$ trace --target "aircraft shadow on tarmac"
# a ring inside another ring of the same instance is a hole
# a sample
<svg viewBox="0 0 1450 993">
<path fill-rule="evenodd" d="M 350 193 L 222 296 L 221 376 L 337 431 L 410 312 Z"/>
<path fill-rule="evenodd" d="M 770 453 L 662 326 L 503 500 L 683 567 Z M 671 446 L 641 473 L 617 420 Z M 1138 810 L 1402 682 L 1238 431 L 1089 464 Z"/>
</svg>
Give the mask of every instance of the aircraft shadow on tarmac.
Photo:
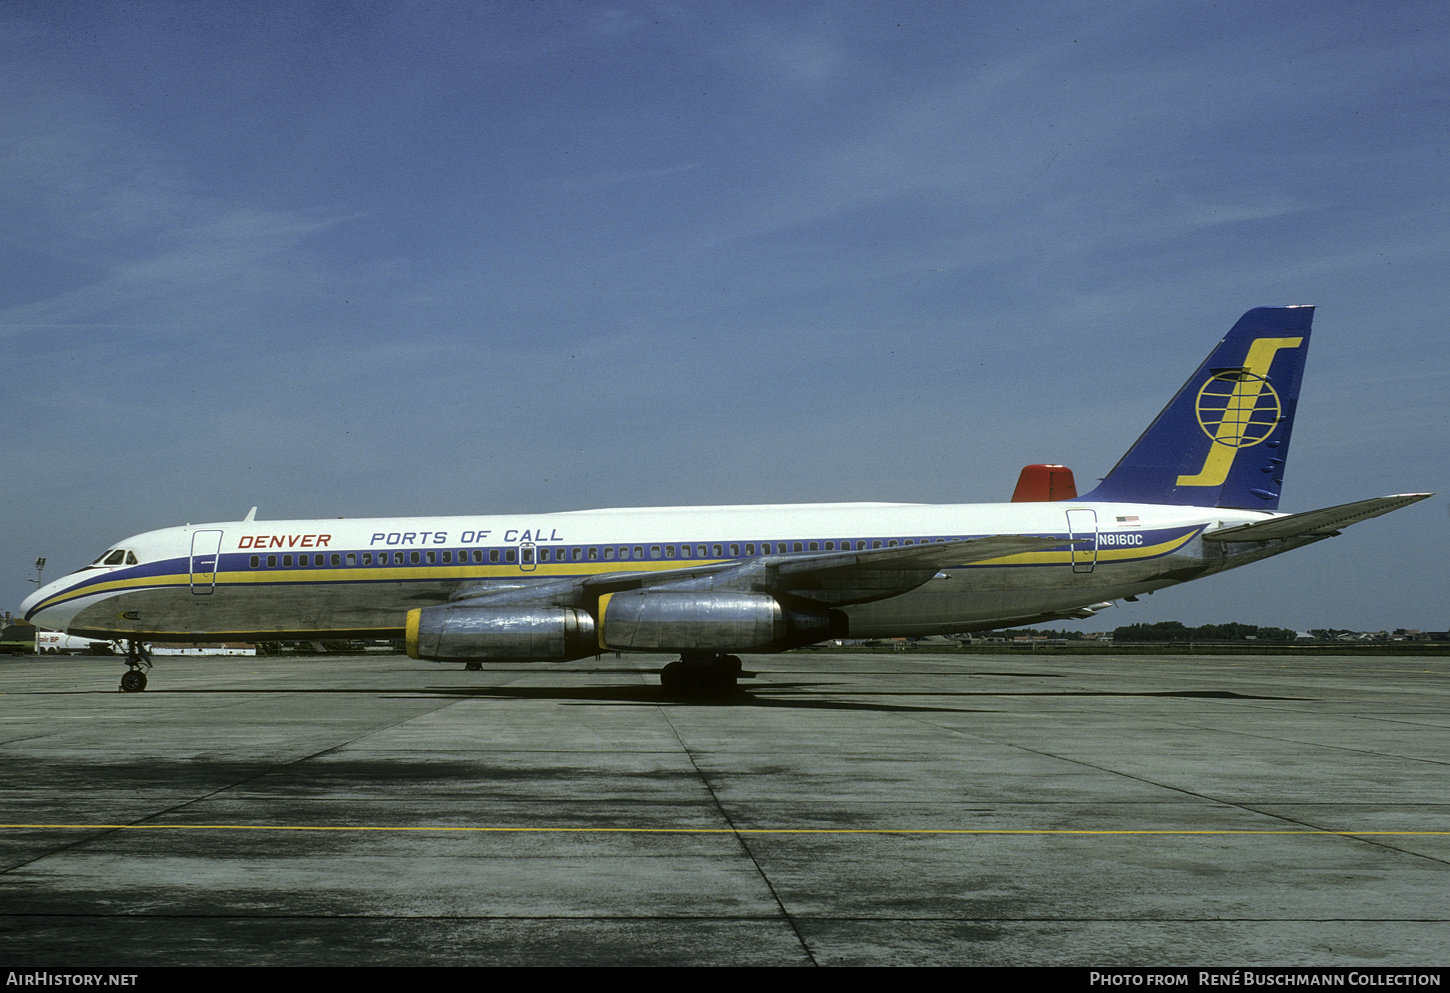
<svg viewBox="0 0 1450 993">
<path fill-rule="evenodd" d="M 146 696 L 171 695 L 366 694 L 391 698 L 423 695 L 461 699 L 553 701 L 573 705 L 600 705 L 750 707 L 853 711 L 918 712 L 973 712 L 985 709 L 935 705 L 919 705 L 839 699 L 843 696 L 879 698 L 903 697 L 987 700 L 1008 697 L 1100 697 L 1104 698 L 1151 697 L 1261 701 L 1292 701 L 1312 698 L 1239 693 L 1225 690 L 1163 690 L 1141 691 L 1089 690 L 1024 690 L 862 689 L 857 682 L 850 687 L 821 681 L 743 683 L 734 692 L 721 695 L 681 695 L 669 693 L 657 684 L 620 683 L 589 686 L 489 686 L 355 687 L 252 686 L 196 688 L 153 686 Z M 620 670 L 600 670 L 599 674 L 621 675 Z M 96 691 L 67 689 L 60 694 Z M 1024 674 L 981 674 L 972 675 L 1020 676 Z M 1031 674 L 1033 678 L 1043 678 L 1048 674 Z"/>
<path fill-rule="evenodd" d="M 594 704 L 636 706 L 673 706 L 746 707 L 855 711 L 914 712 L 965 712 L 963 708 L 922 705 L 888 704 L 821 698 L 819 694 L 833 692 L 819 683 L 771 683 L 738 688 L 735 693 L 713 696 L 674 696 L 655 685 L 627 685 L 580 687 L 432 687 L 412 691 L 462 699 L 479 699 L 551 701 L 574 705 Z M 809 699 L 799 696 L 806 693 L 813 694 Z M 866 695 L 875 696 L 882 695 L 870 691 Z M 790 697 L 782 700 L 776 694 Z"/>
<path fill-rule="evenodd" d="M 819 682 L 776 682 L 743 686 L 729 695 L 696 697 L 667 695 L 660 687 L 647 685 L 580 687 L 430 687 L 412 691 L 461 698 L 547 700 L 575 704 L 586 704 L 731 706 L 856 711 L 943 712 L 969 712 L 984 709 L 944 706 L 880 703 L 824 698 L 841 696 L 970 698 L 1031 697 L 1153 697 L 1282 701 L 1304 698 L 1242 694 L 1230 691 L 1171 690 L 1126 692 L 1081 690 L 1045 691 L 949 691 L 839 689 Z"/>
</svg>

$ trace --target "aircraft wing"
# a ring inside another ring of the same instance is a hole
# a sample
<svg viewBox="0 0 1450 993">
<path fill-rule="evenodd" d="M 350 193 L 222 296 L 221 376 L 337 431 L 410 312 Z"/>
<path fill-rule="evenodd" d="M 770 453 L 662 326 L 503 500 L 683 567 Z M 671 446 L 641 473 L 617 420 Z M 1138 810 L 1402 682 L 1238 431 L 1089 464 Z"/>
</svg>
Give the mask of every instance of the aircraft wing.
<svg viewBox="0 0 1450 993">
<path fill-rule="evenodd" d="M 1026 535 L 991 535 L 983 537 L 909 546 L 852 551 L 828 552 L 808 555 L 768 556 L 761 561 L 776 560 L 778 572 L 784 575 L 815 572 L 823 569 L 848 568 L 855 566 L 932 567 L 938 569 L 948 565 L 963 565 L 995 558 L 1075 544 L 1091 543 L 1091 539 L 1071 539 Z"/>
<path fill-rule="evenodd" d="M 977 538 L 884 548 L 767 555 L 741 561 L 714 562 L 650 572 L 617 571 L 584 578 L 532 584 L 503 589 L 485 584 L 461 588 L 449 598 L 454 601 L 485 598 L 492 604 L 583 606 L 586 599 L 630 590 L 665 589 L 684 591 L 728 590 L 788 593 L 834 605 L 865 602 L 901 594 L 927 582 L 946 567 L 1092 541 L 1028 535 L 994 535 Z"/>
<path fill-rule="evenodd" d="M 1277 540 L 1304 536 L 1329 537 L 1339 533 L 1339 529 L 1360 521 L 1379 516 L 1430 497 L 1433 493 L 1416 493 L 1392 495 L 1230 527 L 1202 534 L 1204 541 L 1237 542 Z"/>
</svg>

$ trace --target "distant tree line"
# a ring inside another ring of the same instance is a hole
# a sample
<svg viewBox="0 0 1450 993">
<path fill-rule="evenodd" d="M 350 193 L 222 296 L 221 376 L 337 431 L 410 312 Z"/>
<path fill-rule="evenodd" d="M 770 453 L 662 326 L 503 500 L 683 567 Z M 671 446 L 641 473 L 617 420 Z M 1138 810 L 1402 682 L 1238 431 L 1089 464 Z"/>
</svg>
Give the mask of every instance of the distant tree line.
<svg viewBox="0 0 1450 993">
<path fill-rule="evenodd" d="M 1237 623 L 1211 624 L 1190 628 L 1178 621 L 1166 621 L 1149 624 L 1136 624 L 1115 628 L 1113 636 L 1115 642 L 1179 642 L 1202 641 L 1234 641 L 1255 640 L 1277 642 L 1293 642 L 1298 633 L 1290 629 Z"/>
</svg>

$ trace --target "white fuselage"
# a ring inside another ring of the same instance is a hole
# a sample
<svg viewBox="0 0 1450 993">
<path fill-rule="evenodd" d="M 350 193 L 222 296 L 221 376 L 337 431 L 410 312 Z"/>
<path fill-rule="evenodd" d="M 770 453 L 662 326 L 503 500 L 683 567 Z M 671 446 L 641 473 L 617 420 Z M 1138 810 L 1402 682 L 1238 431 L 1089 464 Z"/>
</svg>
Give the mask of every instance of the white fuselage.
<svg viewBox="0 0 1450 993">
<path fill-rule="evenodd" d="M 1297 547 L 1315 538 L 1235 547 L 1199 540 L 1204 531 L 1274 517 L 1264 511 L 1063 501 L 972 505 L 848 504 L 593 510 L 539 515 L 227 522 L 170 528 L 138 535 L 114 546 L 127 552 L 124 564 L 94 565 L 48 584 L 26 600 L 21 610 L 38 627 L 94 637 L 182 640 L 222 636 L 244 640 L 402 637 L 407 611 L 446 601 L 459 588 L 508 588 L 605 574 L 667 570 L 773 555 L 931 543 L 1000 534 L 1058 536 L 1079 544 L 942 568 L 930 582 L 884 600 L 842 605 L 851 637 L 911 636 L 977 630 L 1077 615 L 1092 604 L 1162 588 Z"/>
</svg>

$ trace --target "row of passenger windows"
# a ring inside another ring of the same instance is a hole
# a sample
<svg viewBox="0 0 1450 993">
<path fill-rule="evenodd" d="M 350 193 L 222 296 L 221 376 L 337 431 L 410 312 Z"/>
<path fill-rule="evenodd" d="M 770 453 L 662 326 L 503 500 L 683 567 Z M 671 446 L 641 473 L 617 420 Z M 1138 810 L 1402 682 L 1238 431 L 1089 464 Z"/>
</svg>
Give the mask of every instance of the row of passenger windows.
<svg viewBox="0 0 1450 993">
<path fill-rule="evenodd" d="M 286 568 L 474 564 L 557 562 L 580 562 L 739 557 L 746 556 L 891 547 L 920 543 L 943 542 L 946 538 L 874 539 L 781 542 L 597 546 L 535 547 L 458 550 L 432 550 L 333 553 L 265 555 L 265 568 Z M 250 568 L 261 568 L 264 556 L 251 555 Z"/>
<path fill-rule="evenodd" d="M 631 546 L 592 546 L 557 548 L 542 547 L 537 550 L 539 562 L 562 562 L 627 560 L 632 559 L 719 558 L 809 552 L 891 547 L 915 544 L 918 539 L 867 539 L 857 540 L 793 542 L 731 543 Z M 531 550 L 525 547 L 525 562 L 529 561 L 528 554 Z M 934 539 L 922 538 L 920 543 L 928 543 Z"/>
<path fill-rule="evenodd" d="M 289 554 L 265 556 L 266 568 L 320 567 L 363 566 L 414 565 L 455 564 L 455 553 L 451 550 L 440 551 L 430 550 L 425 552 L 413 551 L 346 553 Z M 471 561 L 477 564 L 507 562 L 518 562 L 517 549 L 471 550 Z M 470 550 L 461 550 L 456 553 L 456 564 L 469 564 Z M 251 555 L 249 563 L 251 568 L 260 568 L 263 556 Z"/>
</svg>

